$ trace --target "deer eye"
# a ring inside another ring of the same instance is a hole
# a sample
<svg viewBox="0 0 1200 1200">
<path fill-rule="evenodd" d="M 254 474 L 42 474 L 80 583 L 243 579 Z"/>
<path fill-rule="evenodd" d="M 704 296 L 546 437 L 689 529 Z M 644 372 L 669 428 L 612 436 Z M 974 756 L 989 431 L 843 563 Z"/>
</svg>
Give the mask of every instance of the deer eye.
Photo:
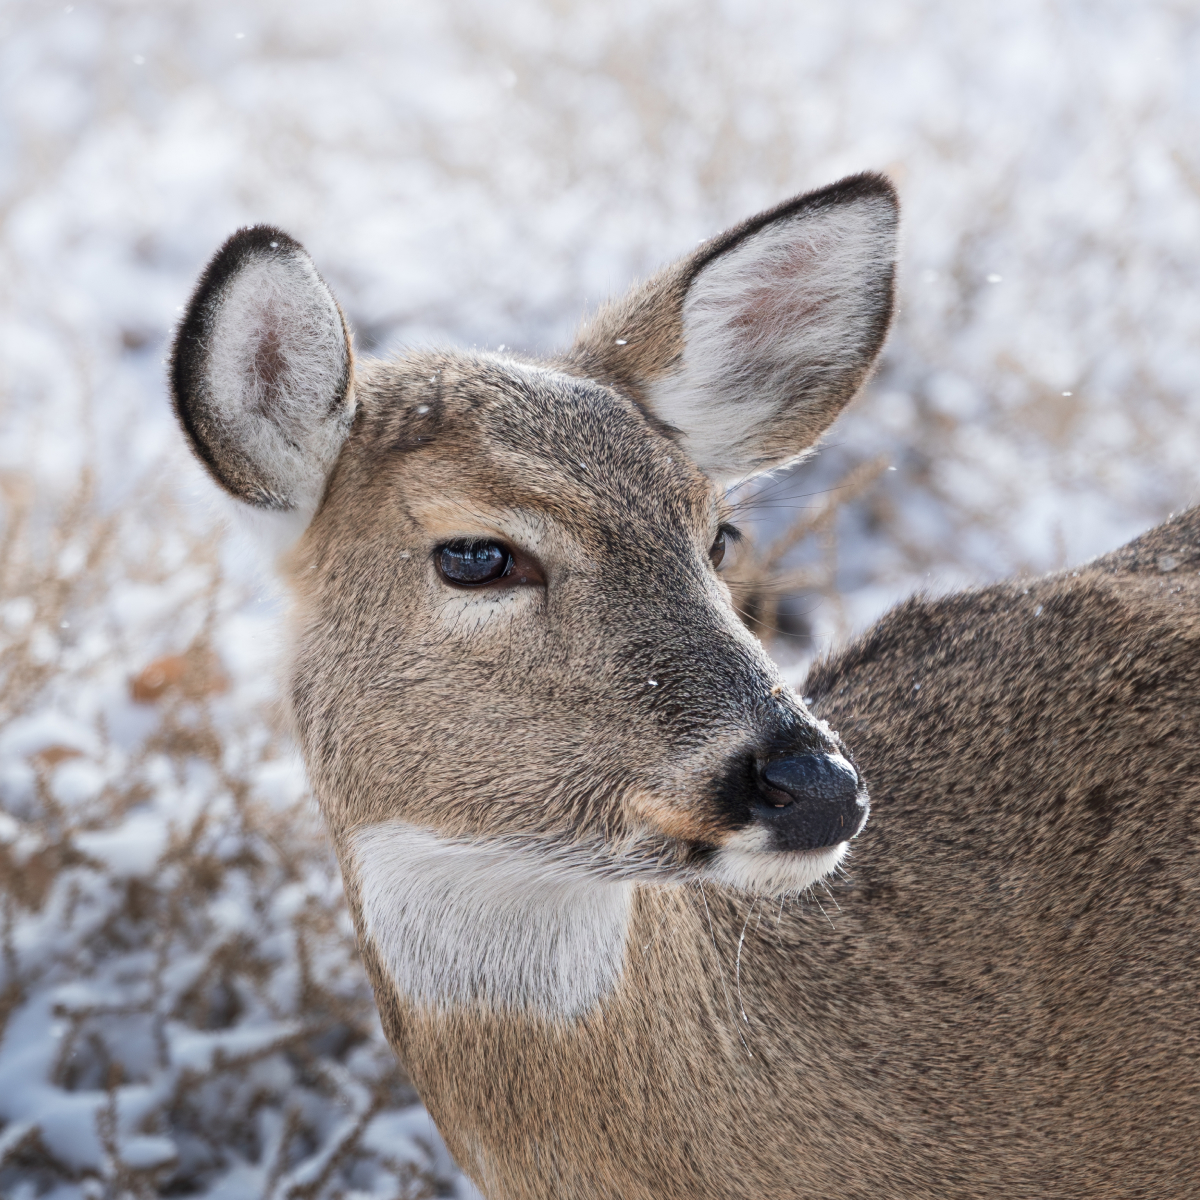
<svg viewBox="0 0 1200 1200">
<path fill-rule="evenodd" d="M 714 568 L 719 567 L 724 558 L 729 541 L 738 542 L 742 536 L 739 530 L 730 525 L 723 524 L 719 527 L 716 538 L 709 550 L 709 556 Z"/>
<path fill-rule="evenodd" d="M 442 545 L 435 553 L 435 561 L 440 573 L 446 581 L 458 586 L 472 587 L 487 584 L 504 577 L 512 568 L 513 556 L 505 546 L 495 541 L 477 541 L 459 540 Z"/>
</svg>

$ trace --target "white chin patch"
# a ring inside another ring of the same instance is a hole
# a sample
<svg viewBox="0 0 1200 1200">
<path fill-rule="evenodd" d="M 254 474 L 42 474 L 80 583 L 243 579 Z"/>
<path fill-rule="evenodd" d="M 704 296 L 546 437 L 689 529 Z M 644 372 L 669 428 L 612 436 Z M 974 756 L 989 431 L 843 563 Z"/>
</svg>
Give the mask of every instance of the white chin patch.
<svg viewBox="0 0 1200 1200">
<path fill-rule="evenodd" d="M 769 835 L 764 828 L 751 828 L 739 832 L 726 842 L 705 871 L 705 877 L 719 884 L 754 895 L 777 898 L 795 896 L 809 889 L 831 874 L 848 855 L 850 845 L 846 842 L 816 851 L 772 851 L 764 848 Z"/>
</svg>

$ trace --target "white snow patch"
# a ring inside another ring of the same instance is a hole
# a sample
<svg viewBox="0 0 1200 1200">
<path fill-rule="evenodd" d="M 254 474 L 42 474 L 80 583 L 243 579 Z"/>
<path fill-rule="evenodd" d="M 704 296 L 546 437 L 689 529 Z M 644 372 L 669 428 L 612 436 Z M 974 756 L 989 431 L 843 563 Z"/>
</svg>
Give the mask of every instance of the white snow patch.
<svg viewBox="0 0 1200 1200">
<path fill-rule="evenodd" d="M 101 862 L 114 877 L 123 878 L 148 874 L 155 866 L 167 845 L 169 832 L 161 816 L 156 813 L 145 812 L 131 814 L 119 825 L 108 830 L 78 833 L 74 842 L 84 854 Z"/>
</svg>

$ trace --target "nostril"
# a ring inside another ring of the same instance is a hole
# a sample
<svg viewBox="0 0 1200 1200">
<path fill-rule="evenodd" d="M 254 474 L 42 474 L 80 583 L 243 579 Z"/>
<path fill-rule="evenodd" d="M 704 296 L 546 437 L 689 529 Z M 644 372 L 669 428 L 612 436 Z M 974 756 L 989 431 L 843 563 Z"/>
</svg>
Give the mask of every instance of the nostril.
<svg viewBox="0 0 1200 1200">
<path fill-rule="evenodd" d="M 836 754 L 808 754 L 776 759 L 761 765 L 758 772 L 759 803 L 755 808 L 754 821 L 768 829 L 772 848 L 782 850 L 813 850 L 832 846 L 854 837 L 863 827 L 868 813 L 868 800 L 855 770 L 847 760 Z"/>
<path fill-rule="evenodd" d="M 761 774 L 763 779 L 771 788 L 787 794 L 790 799 L 781 804 L 773 800 L 774 807 L 785 807 L 794 800 L 809 799 L 840 803 L 854 798 L 858 790 L 858 776 L 849 762 L 840 756 L 817 754 L 778 759 L 764 765 Z"/>
</svg>

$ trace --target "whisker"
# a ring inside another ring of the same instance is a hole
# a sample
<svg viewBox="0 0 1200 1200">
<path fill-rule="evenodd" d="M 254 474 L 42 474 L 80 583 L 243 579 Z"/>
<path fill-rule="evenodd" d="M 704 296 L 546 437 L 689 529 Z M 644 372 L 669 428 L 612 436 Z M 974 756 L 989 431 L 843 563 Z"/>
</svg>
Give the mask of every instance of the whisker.
<svg viewBox="0 0 1200 1200">
<path fill-rule="evenodd" d="M 703 881 L 699 880 L 697 884 L 701 894 L 719 971 L 720 971 L 722 985 L 729 1011 L 733 1013 L 733 1003 L 726 983 L 719 950 L 715 936 L 715 930 L 712 922 Z M 738 1031 L 738 1035 L 749 1058 L 753 1056 L 738 1024 L 734 1016 L 734 1024 Z"/>
<path fill-rule="evenodd" d="M 748 1018 L 745 1011 L 740 984 L 740 963 L 743 946 L 749 921 L 758 902 L 758 897 L 755 897 L 745 920 L 738 943 L 736 961 L 735 980 L 739 1007 L 744 1022 L 748 1025 Z"/>
</svg>

